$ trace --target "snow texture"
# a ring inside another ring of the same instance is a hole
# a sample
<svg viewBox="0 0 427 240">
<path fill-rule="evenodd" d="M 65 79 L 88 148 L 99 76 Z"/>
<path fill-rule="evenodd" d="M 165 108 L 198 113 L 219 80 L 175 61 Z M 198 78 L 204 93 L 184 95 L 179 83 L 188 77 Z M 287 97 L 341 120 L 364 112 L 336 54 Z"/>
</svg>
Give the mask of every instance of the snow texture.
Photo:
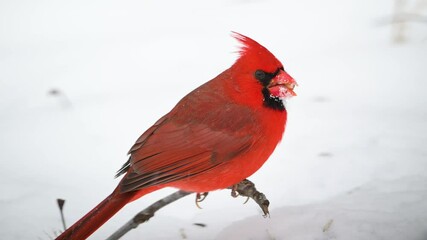
<svg viewBox="0 0 427 240">
<path fill-rule="evenodd" d="M 237 42 L 230 37 L 230 31 L 236 31 L 255 39 L 274 53 L 298 84 L 294 91 L 299 95 L 287 102 L 288 121 L 284 139 L 266 164 L 250 178 L 270 200 L 271 218 L 263 219 L 257 204 L 250 202 L 243 206 L 244 198 L 232 199 L 228 190 L 212 192 L 198 210 L 191 196 L 162 209 L 152 220 L 129 233 L 122 239 L 239 239 L 387 239 L 426 240 L 427 130 L 427 80 L 427 24 L 419 21 L 391 24 L 395 1 L 284 0 L 154 1 L 81 1 L 0 1 L 0 186 L 0 239 L 48 239 L 61 229 L 60 215 L 55 201 L 58 197 L 66 200 L 64 208 L 67 224 L 71 225 L 111 192 L 119 181 L 112 176 L 127 159 L 126 153 L 142 132 L 173 107 L 177 101 L 194 88 L 212 78 L 230 66 L 236 58 Z M 94 234 L 90 239 L 104 239 L 143 208 L 174 190 L 163 189 L 128 205 Z M 408 0 L 401 6 L 402 11 L 426 16 L 427 12 L 426 0 Z M 195 223 L 207 224 L 203 228 Z"/>
<path fill-rule="evenodd" d="M 303 240 L 307 239 L 320 240 L 331 240 L 340 239 L 353 240 L 386 239 L 390 240 L 413 239 L 423 240 L 427 239 L 427 220 L 425 213 L 419 209 L 427 209 L 427 183 L 427 177 L 406 177 L 392 181 L 379 181 L 359 187 L 340 196 L 317 203 L 300 206 L 288 206 L 275 209 L 270 219 L 263 219 L 258 216 L 251 217 L 233 224 L 225 229 L 216 239 L 284 239 Z"/>
</svg>

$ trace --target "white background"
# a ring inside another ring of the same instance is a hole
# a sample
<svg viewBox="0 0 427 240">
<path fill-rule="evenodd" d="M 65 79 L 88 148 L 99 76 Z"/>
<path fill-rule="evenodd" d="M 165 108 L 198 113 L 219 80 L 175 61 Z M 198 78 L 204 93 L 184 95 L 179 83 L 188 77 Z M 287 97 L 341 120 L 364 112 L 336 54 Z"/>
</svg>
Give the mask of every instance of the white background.
<svg viewBox="0 0 427 240">
<path fill-rule="evenodd" d="M 62 228 L 56 198 L 64 198 L 67 224 L 71 225 L 110 193 L 119 181 L 112 176 L 127 159 L 126 153 L 137 137 L 160 117 L 169 111 L 180 98 L 199 85 L 214 77 L 234 62 L 237 42 L 230 37 L 230 31 L 236 31 L 253 38 L 273 52 L 299 84 L 296 97 L 288 103 L 288 122 L 284 139 L 270 159 L 251 179 L 270 200 L 271 218 L 263 219 L 258 206 L 252 202 L 242 206 L 244 198 L 232 199 L 228 190 L 212 192 L 202 204 L 202 211 L 195 206 L 192 195 L 159 211 L 151 221 L 126 235 L 123 239 L 182 239 L 183 235 L 192 239 L 427 239 L 427 96 L 427 22 L 407 22 L 401 33 L 404 39 L 399 43 L 393 40 L 396 24 L 390 24 L 395 1 L 284 0 L 154 1 L 22 1 L 2 0 L 0 4 L 0 235 L 2 239 L 48 239 Z M 174 190 L 165 188 L 128 205 L 93 235 L 91 239 L 104 239 L 140 210 Z M 403 11 L 427 15 L 427 1 L 406 1 Z M 204 229 L 193 223 L 208 224 Z M 330 226 L 324 233 L 322 229 L 329 222 Z M 49 94 L 53 89 L 60 92 L 55 95 Z"/>
</svg>

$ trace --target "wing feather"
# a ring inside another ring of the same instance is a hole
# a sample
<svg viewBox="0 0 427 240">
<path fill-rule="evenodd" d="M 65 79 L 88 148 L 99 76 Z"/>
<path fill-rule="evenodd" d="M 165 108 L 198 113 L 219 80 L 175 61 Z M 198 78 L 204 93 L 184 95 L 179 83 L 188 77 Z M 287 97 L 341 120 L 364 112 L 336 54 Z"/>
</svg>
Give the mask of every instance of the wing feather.
<svg viewBox="0 0 427 240">
<path fill-rule="evenodd" d="M 166 184 L 200 174 L 213 169 L 232 160 L 236 156 L 247 151 L 254 142 L 253 134 L 257 127 L 251 110 L 243 106 L 230 104 L 219 94 L 213 97 L 216 93 L 211 91 L 205 92 L 201 90 L 192 93 L 189 98 L 184 98 L 173 110 L 158 121 L 139 138 L 129 152 L 131 155 L 125 169 L 127 173 L 121 182 L 121 190 L 125 192 L 132 191 L 156 185 Z M 206 108 L 210 109 L 207 113 L 199 112 Z"/>
</svg>

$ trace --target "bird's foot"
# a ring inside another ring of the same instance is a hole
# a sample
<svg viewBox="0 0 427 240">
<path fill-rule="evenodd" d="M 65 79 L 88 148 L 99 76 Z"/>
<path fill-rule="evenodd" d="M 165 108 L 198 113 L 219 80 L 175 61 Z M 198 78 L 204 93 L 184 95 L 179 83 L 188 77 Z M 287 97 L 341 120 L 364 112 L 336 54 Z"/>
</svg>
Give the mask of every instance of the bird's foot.
<svg viewBox="0 0 427 240">
<path fill-rule="evenodd" d="M 197 193 L 196 196 L 195 202 L 196 206 L 200 209 L 202 209 L 202 207 L 198 204 L 203 201 L 204 201 L 207 196 L 209 192 L 204 192 L 202 193 Z"/>
<path fill-rule="evenodd" d="M 246 179 L 241 182 L 232 186 L 231 189 L 231 196 L 234 198 L 238 198 L 236 197 L 240 196 L 239 191 L 238 191 L 241 184 L 247 184 L 245 183 L 249 180 L 247 180 Z M 250 197 L 249 196 L 245 196 L 247 197 L 244 203 L 242 204 L 246 204 L 248 201 Z"/>
<path fill-rule="evenodd" d="M 237 192 L 240 183 L 238 184 L 236 184 L 231 187 L 231 196 L 234 198 L 238 197 L 240 195 L 238 191 Z"/>
<path fill-rule="evenodd" d="M 245 203 L 251 198 L 260 206 L 264 214 L 263 216 L 265 217 L 269 216 L 269 212 L 268 208 L 269 206 L 269 202 L 266 196 L 255 188 L 255 184 L 250 181 L 251 180 L 245 179 L 240 182 L 228 188 L 232 190 L 231 193 L 231 197 L 243 196 L 247 197 Z"/>
</svg>

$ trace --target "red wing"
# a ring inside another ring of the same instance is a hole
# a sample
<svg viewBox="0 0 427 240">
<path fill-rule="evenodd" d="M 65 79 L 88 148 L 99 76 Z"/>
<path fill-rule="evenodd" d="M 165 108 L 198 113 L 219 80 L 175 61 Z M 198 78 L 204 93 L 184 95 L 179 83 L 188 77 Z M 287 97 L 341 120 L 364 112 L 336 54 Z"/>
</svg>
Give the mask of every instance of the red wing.
<svg viewBox="0 0 427 240">
<path fill-rule="evenodd" d="M 213 129 L 207 125 L 202 123 L 180 124 L 164 117 L 142 135 L 131 149 L 130 168 L 127 174 L 121 182 L 122 191 L 126 192 L 148 187 L 150 186 L 164 184 L 179 180 L 202 173 L 228 161 L 248 149 L 252 143 L 251 136 L 233 132 L 227 131 L 223 129 Z"/>
</svg>

